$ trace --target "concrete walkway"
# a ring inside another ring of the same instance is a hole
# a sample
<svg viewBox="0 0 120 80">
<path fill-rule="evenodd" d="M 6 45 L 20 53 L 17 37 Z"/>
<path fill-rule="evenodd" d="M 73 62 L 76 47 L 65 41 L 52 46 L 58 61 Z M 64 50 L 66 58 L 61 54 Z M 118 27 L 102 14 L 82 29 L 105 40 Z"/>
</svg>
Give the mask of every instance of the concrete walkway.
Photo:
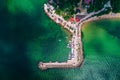
<svg viewBox="0 0 120 80">
<path fill-rule="evenodd" d="M 83 61 L 83 56 L 82 45 L 81 36 L 81 32 L 79 26 L 78 26 L 75 24 L 71 24 L 71 23 L 66 21 L 60 16 L 56 14 L 55 13 L 54 9 L 52 8 L 51 10 L 51 5 L 47 4 L 44 4 L 44 10 L 47 15 L 55 22 L 61 25 L 73 34 L 71 42 L 72 43 L 71 46 L 71 52 L 72 56 L 70 60 L 69 58 L 66 62 L 60 62 L 62 63 L 58 62 L 51 62 L 45 63 L 41 62 L 40 61 L 38 65 L 40 69 L 45 70 L 43 69 L 54 68 L 73 68 L 79 66 Z M 81 50 L 78 50 L 79 49 Z"/>
</svg>

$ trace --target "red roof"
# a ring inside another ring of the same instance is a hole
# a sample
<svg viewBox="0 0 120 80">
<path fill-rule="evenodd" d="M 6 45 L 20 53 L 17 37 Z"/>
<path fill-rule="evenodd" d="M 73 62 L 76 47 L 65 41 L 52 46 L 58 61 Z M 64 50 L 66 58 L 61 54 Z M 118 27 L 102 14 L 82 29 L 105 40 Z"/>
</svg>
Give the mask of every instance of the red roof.
<svg viewBox="0 0 120 80">
<path fill-rule="evenodd" d="M 75 18 L 75 21 L 74 18 L 70 18 L 69 21 L 71 22 L 75 22 L 73 21 L 78 22 L 81 20 L 79 18 Z"/>
<path fill-rule="evenodd" d="M 77 18 L 76 17 L 75 21 L 78 22 L 81 20 Z"/>
<path fill-rule="evenodd" d="M 74 22 L 74 18 L 70 18 L 69 20 L 70 22 Z"/>
<path fill-rule="evenodd" d="M 55 16 L 54 18 L 55 22 L 57 18 Z"/>
</svg>

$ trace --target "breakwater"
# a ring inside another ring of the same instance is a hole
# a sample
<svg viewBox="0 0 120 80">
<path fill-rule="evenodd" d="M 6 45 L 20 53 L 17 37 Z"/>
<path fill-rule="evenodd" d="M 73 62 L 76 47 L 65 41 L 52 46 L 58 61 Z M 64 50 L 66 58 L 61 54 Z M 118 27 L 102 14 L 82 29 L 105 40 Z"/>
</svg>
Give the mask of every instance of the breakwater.
<svg viewBox="0 0 120 80">
<path fill-rule="evenodd" d="M 82 48 L 81 33 L 81 28 L 76 24 L 71 24 L 70 22 L 66 21 L 60 16 L 56 14 L 55 15 L 55 11 L 52 6 L 48 4 L 44 4 L 44 10 L 47 15 L 55 22 L 58 24 L 62 25 L 63 27 L 72 33 L 71 46 L 71 54 L 72 54 L 70 58 L 65 62 L 60 62 L 62 63 L 58 62 L 49 62 L 47 63 L 41 62 L 40 61 L 38 65 L 40 69 L 45 70 L 43 69 L 54 68 L 71 68 L 78 67 L 83 61 L 83 52 Z"/>
</svg>

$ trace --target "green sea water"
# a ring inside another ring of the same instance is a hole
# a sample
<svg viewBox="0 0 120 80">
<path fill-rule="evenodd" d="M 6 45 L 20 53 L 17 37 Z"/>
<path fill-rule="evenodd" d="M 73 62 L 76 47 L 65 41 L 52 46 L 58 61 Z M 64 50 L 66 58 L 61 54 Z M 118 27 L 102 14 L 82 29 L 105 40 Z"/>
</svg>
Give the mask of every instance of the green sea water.
<svg viewBox="0 0 120 80">
<path fill-rule="evenodd" d="M 46 16 L 43 10 L 43 4 L 47 1 L 43 0 L 3 0 L 1 1 L 0 2 L 0 48 L 0 80 L 41 80 L 42 78 L 46 78 L 48 77 L 44 77 L 48 75 L 48 73 L 41 73 L 40 68 L 39 70 L 38 65 L 39 61 L 47 62 L 52 61 L 57 61 L 62 62 L 67 60 L 70 49 L 66 47 L 68 43 L 67 38 L 67 34 L 64 32 L 63 31 L 61 27 L 49 19 L 47 15 Z M 46 74 L 43 76 L 41 75 Z"/>
<path fill-rule="evenodd" d="M 43 4 L 48 1 L 46 0 L 1 0 L 0 3 L 0 80 L 119 80 L 120 78 L 120 68 L 119 70 L 120 65 L 119 60 L 120 62 L 120 20 L 118 19 L 106 20 L 102 20 L 90 23 L 83 26 L 82 31 L 83 48 L 84 52 L 84 61 L 81 67 L 80 67 L 73 69 L 50 69 L 43 71 L 41 71 L 38 67 L 38 62 L 41 61 L 47 62 L 50 61 L 61 61 L 59 62 L 66 61 L 68 58 L 68 54 L 70 50 L 66 47 L 68 42 L 66 37 L 68 36 L 61 28 L 60 26 L 56 24 L 48 18 L 45 14 L 43 10 Z"/>
</svg>

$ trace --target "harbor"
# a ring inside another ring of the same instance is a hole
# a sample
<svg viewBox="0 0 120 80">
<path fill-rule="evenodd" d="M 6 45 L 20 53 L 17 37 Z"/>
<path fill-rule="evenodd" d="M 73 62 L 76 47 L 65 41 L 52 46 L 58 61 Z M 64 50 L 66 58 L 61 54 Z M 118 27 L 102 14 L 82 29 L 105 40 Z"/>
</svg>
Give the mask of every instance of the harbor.
<svg viewBox="0 0 120 80">
<path fill-rule="evenodd" d="M 68 21 L 65 21 L 62 17 L 57 15 L 57 13 L 56 15 L 54 9 L 51 5 L 47 4 L 44 4 L 44 10 L 45 12 L 50 18 L 51 19 L 58 24 L 59 24 L 69 31 L 70 32 L 72 33 L 72 37 L 70 45 L 71 51 L 68 57 L 68 60 L 65 62 L 56 62 L 58 61 L 54 62 L 49 62 L 47 63 L 41 62 L 40 61 L 38 65 L 40 69 L 44 70 L 50 68 L 71 68 L 78 67 L 81 63 L 82 65 L 83 59 L 83 52 L 82 47 L 81 34 L 80 27 L 76 26 L 79 24 L 75 24 Z M 79 48 L 80 50 L 80 51 L 78 50 Z"/>
</svg>

